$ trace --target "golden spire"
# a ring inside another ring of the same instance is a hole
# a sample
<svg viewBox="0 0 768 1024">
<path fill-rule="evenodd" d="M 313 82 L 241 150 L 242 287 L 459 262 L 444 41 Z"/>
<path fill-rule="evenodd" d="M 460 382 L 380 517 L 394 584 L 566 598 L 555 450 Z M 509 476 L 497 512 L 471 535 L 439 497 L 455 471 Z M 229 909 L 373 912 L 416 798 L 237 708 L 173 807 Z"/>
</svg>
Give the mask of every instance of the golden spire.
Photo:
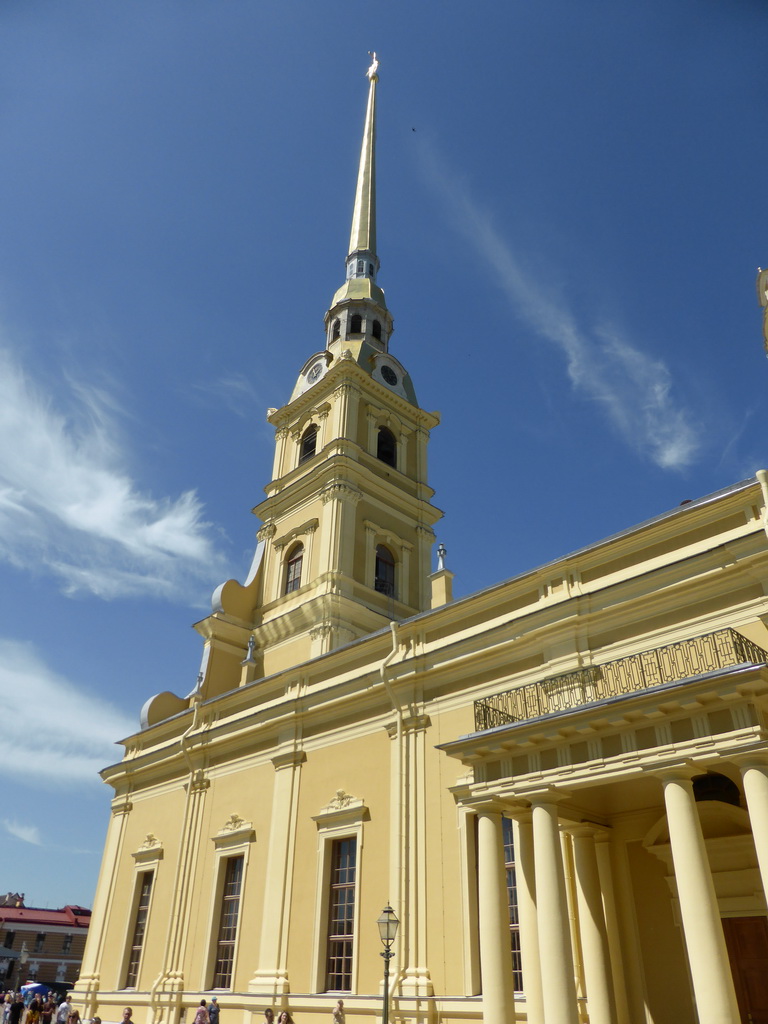
<svg viewBox="0 0 768 1024">
<path fill-rule="evenodd" d="M 379 62 L 375 52 L 369 52 L 372 58 L 372 62 L 366 74 L 369 80 L 369 93 L 359 167 L 349 248 L 349 256 L 358 252 L 364 252 L 375 257 L 376 251 L 375 155 L 375 104 Z"/>
</svg>

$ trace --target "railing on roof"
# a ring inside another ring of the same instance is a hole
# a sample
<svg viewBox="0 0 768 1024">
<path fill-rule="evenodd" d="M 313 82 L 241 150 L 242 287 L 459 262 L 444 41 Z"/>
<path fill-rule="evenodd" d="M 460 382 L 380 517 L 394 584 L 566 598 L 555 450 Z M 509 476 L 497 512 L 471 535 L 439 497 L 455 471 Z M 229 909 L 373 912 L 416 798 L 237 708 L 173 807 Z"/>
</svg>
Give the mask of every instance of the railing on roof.
<svg viewBox="0 0 768 1024">
<path fill-rule="evenodd" d="M 542 679 L 474 702 L 475 731 L 480 731 L 572 708 L 686 678 L 717 669 L 740 664 L 768 662 L 768 653 L 735 630 L 728 628 L 605 663 Z"/>
</svg>

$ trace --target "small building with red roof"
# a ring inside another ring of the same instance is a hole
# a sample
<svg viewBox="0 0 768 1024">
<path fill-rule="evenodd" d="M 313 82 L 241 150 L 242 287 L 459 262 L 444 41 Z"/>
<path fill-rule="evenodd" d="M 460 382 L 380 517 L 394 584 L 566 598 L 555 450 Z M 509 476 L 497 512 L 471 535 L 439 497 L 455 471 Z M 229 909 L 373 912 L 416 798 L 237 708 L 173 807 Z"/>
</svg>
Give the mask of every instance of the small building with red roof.
<svg viewBox="0 0 768 1024">
<path fill-rule="evenodd" d="M 67 905 L 60 909 L 49 909 L 24 906 L 24 894 L 10 893 L 0 899 L 0 988 L 16 988 L 28 981 L 73 985 L 79 974 L 92 911 L 78 905 Z"/>
</svg>

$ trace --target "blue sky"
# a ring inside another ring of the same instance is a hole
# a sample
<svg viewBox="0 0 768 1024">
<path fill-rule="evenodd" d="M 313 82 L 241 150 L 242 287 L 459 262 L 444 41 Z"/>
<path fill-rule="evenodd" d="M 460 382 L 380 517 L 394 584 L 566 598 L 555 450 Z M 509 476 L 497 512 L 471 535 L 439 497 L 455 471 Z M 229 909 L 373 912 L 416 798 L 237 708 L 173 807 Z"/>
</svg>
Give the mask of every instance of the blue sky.
<svg viewBox="0 0 768 1024">
<path fill-rule="evenodd" d="M 322 316 L 343 276 L 370 49 L 379 52 L 379 278 L 396 321 L 392 349 L 410 370 L 422 405 L 443 414 L 431 444 L 430 471 L 458 594 L 470 593 L 768 467 L 766 366 L 755 286 L 756 266 L 768 262 L 768 217 L 765 199 L 768 9 L 762 0 L 645 0 L 644 4 L 570 0 L 361 4 L 331 0 L 134 0 L 130 3 L 4 1 L 0 15 L 0 692 L 2 703 L 0 858 L 6 888 L 19 889 L 36 905 L 91 903 L 111 795 L 95 772 L 120 756 L 114 741 L 134 730 L 144 699 L 161 690 L 189 692 L 197 674 L 201 643 L 189 625 L 205 615 L 215 586 L 248 571 L 258 524 L 251 514 L 271 471 L 273 438 L 264 411 L 285 402 L 304 359 L 323 344 Z"/>
</svg>

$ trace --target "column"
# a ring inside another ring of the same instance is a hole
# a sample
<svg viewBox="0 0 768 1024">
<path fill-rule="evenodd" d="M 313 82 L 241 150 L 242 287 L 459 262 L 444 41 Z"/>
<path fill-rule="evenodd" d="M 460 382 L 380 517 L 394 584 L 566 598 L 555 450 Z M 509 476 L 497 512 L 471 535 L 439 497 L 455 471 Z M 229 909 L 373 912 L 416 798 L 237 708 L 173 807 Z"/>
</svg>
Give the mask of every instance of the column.
<svg viewBox="0 0 768 1024">
<path fill-rule="evenodd" d="M 397 467 L 400 472 L 407 473 L 407 459 L 408 437 L 407 431 L 404 428 L 399 431 L 397 439 Z"/>
<path fill-rule="evenodd" d="M 375 584 L 376 535 L 376 526 L 368 520 L 364 520 L 365 538 L 365 574 L 364 581 L 365 585 L 373 589 Z"/>
<path fill-rule="evenodd" d="M 595 837 L 597 862 L 603 901 L 610 963 L 611 967 L 616 1014 L 618 1024 L 630 1024 L 630 1017 L 627 993 L 627 982 L 624 971 L 624 962 L 611 858 L 611 846 L 607 832 L 602 832 Z"/>
<path fill-rule="evenodd" d="M 279 479 L 287 470 L 284 467 L 284 459 L 286 446 L 286 442 L 289 436 L 289 431 L 286 427 L 282 427 L 277 430 L 275 435 L 276 443 L 272 476 L 273 480 Z"/>
<path fill-rule="evenodd" d="M 112 815 L 108 827 L 101 868 L 93 905 L 92 920 L 87 939 L 79 976 L 73 987 L 75 1003 L 83 1003 L 83 1017 L 92 1017 L 97 1007 L 101 965 L 109 921 L 107 909 L 113 905 L 113 898 L 117 883 L 118 868 L 123 845 L 127 819 L 132 809 L 132 802 L 124 796 L 114 798 L 112 805 Z"/>
<path fill-rule="evenodd" d="M 478 842 L 478 911 L 484 1024 L 514 1024 L 514 982 L 512 969 L 501 813 L 496 811 L 480 810 L 477 816 Z"/>
<path fill-rule="evenodd" d="M 185 986 L 185 954 L 190 933 L 190 908 L 197 894 L 194 887 L 198 855 L 202 847 L 201 834 L 206 795 L 210 782 L 203 769 L 190 766 L 191 770 L 185 787 L 186 793 L 183 823 L 180 832 L 178 858 L 174 875 L 171 905 L 168 916 L 168 930 L 162 967 L 150 988 L 150 1005 L 148 1019 L 155 1024 L 172 1024 L 179 1019 L 182 1005 L 182 996 Z M 187 742 L 193 743 L 191 728 L 185 735 Z M 200 724 L 196 717 L 195 724 L 199 728 Z"/>
<path fill-rule="evenodd" d="M 513 818 L 515 867 L 523 976 L 523 989 L 525 997 L 527 1020 L 533 1024 L 539 1024 L 543 1019 L 543 1003 L 537 915 L 532 817 L 530 812 L 509 815 Z"/>
<path fill-rule="evenodd" d="M 404 749 L 403 781 L 405 798 L 404 861 L 406 865 L 404 903 L 407 913 L 401 923 L 403 933 L 403 973 L 400 992 L 403 996 L 416 998 L 432 996 L 433 990 L 428 963 L 427 930 L 427 883 L 428 871 L 426 842 L 429 802 L 427 798 L 425 764 L 426 732 L 431 723 L 428 715 L 413 715 L 403 719 L 402 738 Z"/>
<path fill-rule="evenodd" d="M 305 531 L 304 538 L 304 560 L 302 585 L 313 581 L 318 575 L 313 558 L 314 536 L 317 530 L 317 522 L 308 526 Z"/>
<path fill-rule="evenodd" d="M 718 906 L 690 778 L 697 773 L 687 765 L 660 772 L 663 785 L 671 847 L 685 940 L 699 1024 L 732 1024 L 740 1019 Z"/>
<path fill-rule="evenodd" d="M 357 504 L 362 496 L 358 488 L 344 480 L 335 480 L 325 486 L 321 492 L 321 500 L 324 506 L 321 553 L 318 573 L 330 572 L 352 577 L 353 572 L 355 517 Z"/>
<path fill-rule="evenodd" d="M 741 772 L 746 800 L 765 897 L 768 903 L 768 759 L 765 755 L 756 754 L 737 760 Z"/>
<path fill-rule="evenodd" d="M 396 589 L 396 599 L 407 605 L 412 604 L 411 597 L 410 566 L 412 546 L 406 542 L 402 542 L 401 550 L 400 580 L 395 582 L 399 584 Z"/>
<path fill-rule="evenodd" d="M 587 1002 L 590 1024 L 615 1024 L 616 1020 L 610 972 L 610 960 L 608 950 L 607 933 L 595 845 L 595 826 L 584 824 L 570 829 L 573 840 L 573 845 L 580 935 L 583 955 Z"/>
<path fill-rule="evenodd" d="M 578 1017 L 564 873 L 561 850 L 557 807 L 554 802 L 544 800 L 533 803 L 533 828 L 540 959 L 545 1024 L 578 1024 Z"/>
<path fill-rule="evenodd" d="M 292 749 L 271 759 L 275 771 L 262 917 L 257 969 L 249 982 L 249 991 L 276 997 L 289 991 L 287 961 L 291 895 L 293 878 L 295 834 L 301 764 L 306 760 L 306 753 Z"/>
</svg>

